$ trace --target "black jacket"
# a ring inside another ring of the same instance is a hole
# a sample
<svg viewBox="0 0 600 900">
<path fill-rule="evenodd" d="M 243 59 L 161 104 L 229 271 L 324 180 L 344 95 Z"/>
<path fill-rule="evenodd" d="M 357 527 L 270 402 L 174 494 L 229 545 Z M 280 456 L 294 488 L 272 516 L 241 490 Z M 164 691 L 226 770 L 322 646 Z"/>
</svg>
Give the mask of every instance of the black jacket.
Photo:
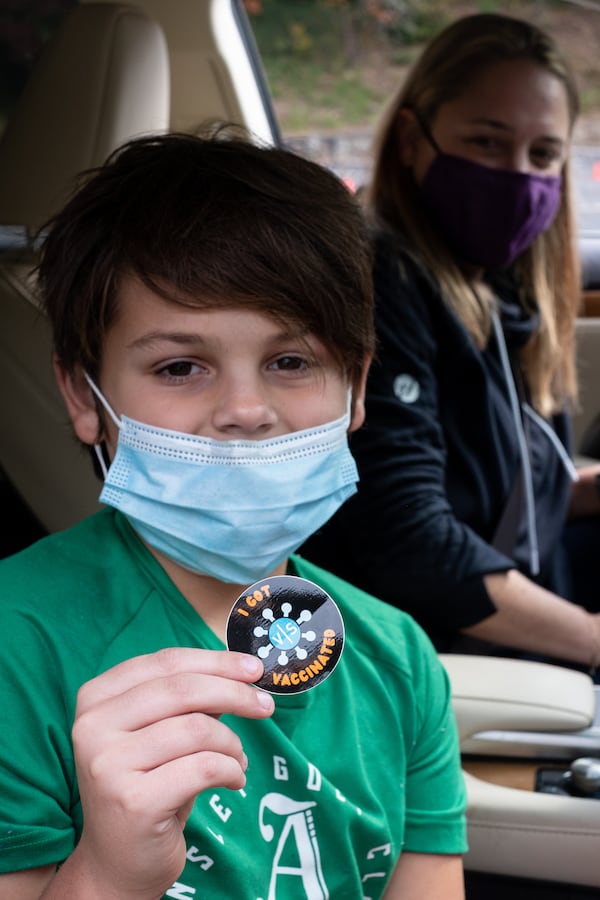
<svg viewBox="0 0 600 900">
<path fill-rule="evenodd" d="M 380 236 L 376 243 L 375 263 L 377 358 L 368 378 L 365 425 L 350 438 L 360 475 L 358 491 L 327 524 L 301 548 L 300 553 L 381 598 L 413 614 L 442 650 L 460 628 L 476 623 L 495 611 L 482 576 L 516 567 L 529 576 L 529 547 L 524 512 L 512 547 L 502 552 L 492 544 L 515 479 L 522 477 L 515 424 L 495 337 L 482 353 L 441 297 L 436 281 L 388 236 Z M 560 543 L 570 488 L 570 477 L 547 435 L 537 424 L 526 420 L 534 488 L 541 571 L 535 580 L 561 595 L 567 593 Z M 500 317 L 513 369 L 522 386 L 522 374 L 517 372 L 516 353 L 537 325 L 537 316 L 523 312 L 509 278 L 493 284 L 500 301 Z M 561 413 L 548 423 L 567 448 L 569 443 L 568 419 Z"/>
</svg>

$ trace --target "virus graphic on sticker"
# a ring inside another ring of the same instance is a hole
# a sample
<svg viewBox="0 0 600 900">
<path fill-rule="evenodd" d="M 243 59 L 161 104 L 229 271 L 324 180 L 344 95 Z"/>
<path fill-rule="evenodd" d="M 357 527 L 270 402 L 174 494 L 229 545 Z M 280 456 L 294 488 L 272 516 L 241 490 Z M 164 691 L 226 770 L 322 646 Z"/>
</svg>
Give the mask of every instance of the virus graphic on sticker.
<svg viewBox="0 0 600 900">
<path fill-rule="evenodd" d="M 273 693 L 295 693 L 305 691 L 323 682 L 333 671 L 341 655 L 344 641 L 343 622 L 338 607 L 330 596 L 313 582 L 294 576 L 276 576 L 252 584 L 236 601 L 229 615 L 227 626 L 227 649 L 254 654 L 264 663 L 264 674 L 256 685 Z"/>
<path fill-rule="evenodd" d="M 312 630 L 302 632 L 300 625 L 311 620 L 313 614 L 305 608 L 296 620 L 289 617 L 293 606 L 286 602 L 281 605 L 282 617 L 275 619 L 272 609 L 267 608 L 262 611 L 262 617 L 272 624 L 266 629 L 259 625 L 254 628 L 254 636 L 259 637 L 268 636 L 270 642 L 257 650 L 257 655 L 263 660 L 267 658 L 271 650 L 279 650 L 278 664 L 284 666 L 289 662 L 288 651 L 295 651 L 296 659 L 305 660 L 309 652 L 299 645 L 302 638 L 309 642 L 314 642 L 316 635 Z"/>
</svg>

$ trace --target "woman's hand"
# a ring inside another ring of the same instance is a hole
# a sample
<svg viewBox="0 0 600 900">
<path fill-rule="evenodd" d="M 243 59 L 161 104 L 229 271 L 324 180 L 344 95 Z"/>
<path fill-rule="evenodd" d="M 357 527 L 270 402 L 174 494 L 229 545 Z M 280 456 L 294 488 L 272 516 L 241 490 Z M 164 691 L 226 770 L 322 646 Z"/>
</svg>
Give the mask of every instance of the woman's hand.
<svg viewBox="0 0 600 900">
<path fill-rule="evenodd" d="M 76 763 L 84 816 L 84 827 L 80 843 L 66 864 L 70 881 L 69 896 L 113 898 L 159 898 L 183 871 L 186 849 L 182 831 L 197 794 L 209 788 L 224 787 L 235 790 L 244 787 L 247 762 L 239 737 L 218 718 L 224 712 L 255 719 L 268 717 L 274 710 L 273 698 L 249 684 L 262 676 L 262 664 L 255 658 L 237 653 L 176 648 L 126 661 L 84 685 L 79 692 L 73 734 Z"/>
<path fill-rule="evenodd" d="M 495 643 L 547 656 L 570 661 L 592 669 L 600 665 L 600 613 L 591 614 L 581 607 L 552 593 L 529 579 L 515 569 L 504 572 L 491 573 L 483 577 L 486 588 L 496 608 L 494 613 L 474 625 L 464 629 L 464 633 Z"/>
</svg>

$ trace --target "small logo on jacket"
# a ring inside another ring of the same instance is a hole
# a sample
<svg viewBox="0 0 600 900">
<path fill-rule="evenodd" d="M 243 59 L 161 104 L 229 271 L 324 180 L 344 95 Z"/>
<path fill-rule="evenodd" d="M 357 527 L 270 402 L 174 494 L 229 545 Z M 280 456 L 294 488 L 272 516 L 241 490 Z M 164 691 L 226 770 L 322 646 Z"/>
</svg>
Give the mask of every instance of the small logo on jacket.
<svg viewBox="0 0 600 900">
<path fill-rule="evenodd" d="M 420 393 L 420 387 L 418 381 L 412 376 L 408 374 L 401 374 L 395 377 L 393 384 L 393 391 L 397 399 L 404 403 L 411 404 L 418 400 Z"/>
</svg>

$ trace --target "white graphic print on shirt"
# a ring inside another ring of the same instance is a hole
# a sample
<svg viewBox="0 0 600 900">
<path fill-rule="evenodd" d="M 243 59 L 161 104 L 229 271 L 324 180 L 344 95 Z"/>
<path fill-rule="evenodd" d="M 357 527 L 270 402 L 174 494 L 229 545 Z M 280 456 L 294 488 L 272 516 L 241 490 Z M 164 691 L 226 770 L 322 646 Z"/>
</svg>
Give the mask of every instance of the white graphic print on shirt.
<svg viewBox="0 0 600 900">
<path fill-rule="evenodd" d="M 319 803 L 315 800 L 299 800 L 279 791 L 269 791 L 260 798 L 258 810 L 258 832 L 265 843 L 271 847 L 270 870 L 265 871 L 264 886 L 265 892 L 255 900 L 281 900 L 289 895 L 291 880 L 295 883 L 294 896 L 303 896 L 308 900 L 330 900 L 330 891 L 323 871 L 317 824 Z M 390 874 L 392 846 L 388 841 L 366 852 L 362 875 L 362 885 L 377 886 L 373 897 L 380 897 L 382 888 Z M 204 828 L 224 847 L 227 842 L 227 828 L 222 828 L 234 817 L 233 800 L 226 806 L 220 794 L 214 794 L 207 798 L 213 818 L 219 822 L 219 827 L 212 828 L 205 823 Z M 218 861 L 195 846 L 188 846 L 186 860 L 207 873 Z M 172 900 L 187 900 L 198 896 L 196 888 L 182 882 L 175 882 L 165 895 Z M 284 757 L 273 756 L 272 778 L 280 783 L 289 781 L 288 765 Z M 309 762 L 305 787 L 316 794 L 321 791 L 322 779 L 320 771 Z M 334 797 L 338 803 L 346 805 L 349 801 L 337 790 Z M 240 790 L 231 795 L 245 801 L 248 795 L 246 790 Z M 353 811 L 359 818 L 363 810 L 354 806 Z M 363 900 L 371 900 L 369 894 L 363 891 Z"/>
<path fill-rule="evenodd" d="M 315 801 L 297 802 L 279 793 L 271 793 L 262 798 L 260 805 L 259 823 L 261 834 L 265 841 L 270 842 L 275 838 L 274 827 L 264 821 L 264 814 L 266 809 L 282 818 L 283 825 L 278 840 L 270 878 L 268 900 L 276 900 L 276 892 L 277 878 L 279 874 L 301 877 L 307 898 L 311 900 L 328 900 L 329 895 L 323 878 L 319 849 L 313 817 L 311 809 L 317 805 Z M 297 868 L 280 864 L 287 840 L 292 834 L 300 864 Z"/>
</svg>

